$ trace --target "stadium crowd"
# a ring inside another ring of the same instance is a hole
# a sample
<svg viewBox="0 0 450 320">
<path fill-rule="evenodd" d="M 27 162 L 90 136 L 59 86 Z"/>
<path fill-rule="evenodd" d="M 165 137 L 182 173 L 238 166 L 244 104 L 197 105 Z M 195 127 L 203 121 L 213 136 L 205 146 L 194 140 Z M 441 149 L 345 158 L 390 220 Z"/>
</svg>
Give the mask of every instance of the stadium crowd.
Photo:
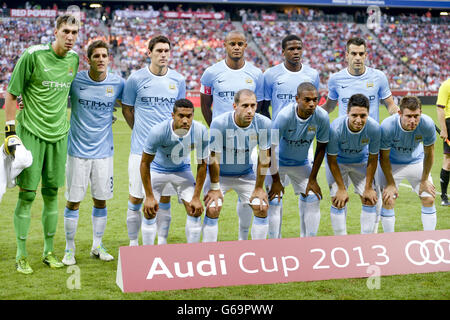
<svg viewBox="0 0 450 320">
<path fill-rule="evenodd" d="M 448 25 L 431 24 L 426 15 L 422 18 L 412 17 L 412 21 L 421 23 L 419 29 L 415 23 L 408 23 L 408 17 L 401 17 L 402 23 L 385 15 L 383 17 L 384 24 L 376 33 L 372 33 L 355 22 L 344 22 L 355 20 L 346 14 L 337 14 L 334 22 L 330 21 L 330 15 L 325 15 L 319 10 L 300 10 L 291 10 L 281 14 L 252 10 L 242 10 L 238 13 L 241 17 L 244 30 L 250 35 L 260 52 L 249 46 L 246 52 L 247 59 L 263 70 L 280 62 L 280 40 L 289 33 L 299 34 L 304 40 L 303 62 L 321 71 L 321 88 L 326 89 L 328 79 L 331 74 L 343 68 L 345 64 L 345 40 L 352 36 L 360 36 L 367 39 L 369 56 L 368 66 L 373 66 L 385 72 L 393 89 L 437 90 L 439 84 L 448 77 L 450 66 L 442 62 L 449 60 L 450 53 L 446 49 L 449 44 L 449 31 Z M 87 69 L 86 60 L 82 49 L 91 41 L 97 39 L 100 35 L 111 44 L 114 56 L 110 69 L 126 78 L 133 72 L 150 61 L 146 53 L 146 42 L 156 34 L 167 34 L 174 45 L 173 52 L 174 58 L 170 67 L 185 75 L 188 90 L 198 90 L 200 86 L 200 77 L 206 67 L 224 56 L 222 41 L 226 33 L 235 28 L 227 12 L 222 12 L 222 19 L 165 19 L 162 11 L 170 9 L 166 6 L 160 11 L 154 11 L 152 7 L 142 5 L 138 7 L 128 6 L 123 9 L 128 12 L 151 12 L 151 20 L 136 17 L 124 19 L 109 7 L 98 10 L 87 10 L 86 15 L 75 50 L 80 54 L 80 70 Z M 49 42 L 52 37 L 52 19 L 44 18 L 27 18 L 15 19 L 4 17 L 8 9 L 4 6 L 2 10 L 3 17 L 0 21 L 0 97 L 5 93 L 7 83 L 16 61 L 24 49 L 33 44 Z M 210 12 L 210 8 L 197 11 Z M 273 19 L 262 19 L 268 16 Z"/>
</svg>

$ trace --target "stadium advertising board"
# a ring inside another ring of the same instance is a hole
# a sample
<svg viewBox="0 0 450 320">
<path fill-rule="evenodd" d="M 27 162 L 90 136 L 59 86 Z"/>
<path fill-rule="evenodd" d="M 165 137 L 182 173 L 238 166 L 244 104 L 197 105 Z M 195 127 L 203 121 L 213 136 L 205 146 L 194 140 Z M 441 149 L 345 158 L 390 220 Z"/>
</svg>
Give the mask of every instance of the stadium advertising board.
<svg viewBox="0 0 450 320">
<path fill-rule="evenodd" d="M 306 5 L 324 5 L 347 6 L 367 6 L 374 5 L 382 7 L 425 8 L 450 8 L 450 2 L 445 0 L 429 0 L 431 1 L 423 0 L 299 0 L 282 0 L 277 2 L 277 4 Z M 203 3 L 236 3 L 259 4 L 264 4 L 273 5 L 275 1 L 267 0 L 204 0 Z M 198 0 L 184 0 L 183 2 L 198 2 Z M 181 2 L 177 0 L 166 0 L 166 2 Z"/>
<path fill-rule="evenodd" d="M 210 243 L 174 244 L 148 246 L 120 247 L 116 282 L 123 292 L 157 291 L 254 284 L 267 284 L 349 278 L 370 278 L 391 275 L 450 271 L 450 230 L 402 232 L 375 234 L 276 239 L 243 241 L 227 241 Z"/>
<path fill-rule="evenodd" d="M 56 10 L 52 9 L 10 9 L 10 17 L 15 18 L 55 18 L 59 15 L 62 15 L 66 13 L 66 12 Z M 81 11 L 77 12 L 82 20 L 84 20 L 86 16 L 85 12 Z"/>
</svg>

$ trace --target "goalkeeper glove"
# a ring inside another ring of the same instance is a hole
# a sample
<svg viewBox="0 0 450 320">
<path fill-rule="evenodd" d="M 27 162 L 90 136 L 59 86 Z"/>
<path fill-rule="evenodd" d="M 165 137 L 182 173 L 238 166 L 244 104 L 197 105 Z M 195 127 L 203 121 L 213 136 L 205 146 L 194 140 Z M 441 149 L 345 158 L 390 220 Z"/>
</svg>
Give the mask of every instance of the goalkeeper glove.
<svg viewBox="0 0 450 320">
<path fill-rule="evenodd" d="M 15 129 L 15 125 L 6 125 L 5 128 L 5 135 L 4 150 L 7 155 L 12 155 L 13 157 L 17 146 L 22 144 L 22 142 L 18 136 L 16 134 Z"/>
</svg>

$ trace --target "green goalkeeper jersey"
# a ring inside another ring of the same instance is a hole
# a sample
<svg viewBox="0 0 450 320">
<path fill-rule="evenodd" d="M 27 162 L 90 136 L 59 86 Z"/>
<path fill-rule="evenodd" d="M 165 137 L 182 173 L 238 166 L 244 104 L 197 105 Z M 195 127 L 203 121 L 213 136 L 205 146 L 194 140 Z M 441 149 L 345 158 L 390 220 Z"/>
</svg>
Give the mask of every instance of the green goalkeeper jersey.
<svg viewBox="0 0 450 320">
<path fill-rule="evenodd" d="M 18 61 L 11 76 L 7 91 L 16 96 L 22 95 L 24 107 L 17 117 L 18 122 L 31 133 L 44 140 L 50 142 L 56 142 L 66 135 L 70 126 L 67 115 L 67 109 L 68 97 L 71 85 L 77 73 L 79 64 L 79 59 L 78 55 L 75 51 L 71 50 L 63 57 L 57 55 L 50 44 L 37 45 L 29 47 L 22 55 Z"/>
</svg>

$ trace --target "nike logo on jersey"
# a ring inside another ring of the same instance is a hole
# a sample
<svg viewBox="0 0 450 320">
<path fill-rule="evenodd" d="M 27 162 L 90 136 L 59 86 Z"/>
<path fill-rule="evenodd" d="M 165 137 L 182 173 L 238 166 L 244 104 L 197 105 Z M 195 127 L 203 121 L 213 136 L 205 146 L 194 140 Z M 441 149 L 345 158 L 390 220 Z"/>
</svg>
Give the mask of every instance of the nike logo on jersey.
<svg viewBox="0 0 450 320">
<path fill-rule="evenodd" d="M 80 91 L 83 90 L 87 89 L 87 87 L 80 87 Z"/>
<path fill-rule="evenodd" d="M 51 70 L 51 68 L 44 68 L 44 72 L 47 72 Z"/>
<path fill-rule="evenodd" d="M 143 89 L 146 89 L 150 87 L 150 85 L 146 85 L 148 86 L 144 86 Z"/>
<path fill-rule="evenodd" d="M 285 82 L 277 82 L 277 85 L 280 85 L 284 83 Z"/>
<path fill-rule="evenodd" d="M 218 80 L 218 83 L 221 83 L 225 81 L 226 80 Z"/>
<path fill-rule="evenodd" d="M 342 89 L 344 89 L 350 86 L 348 85 L 346 86 L 341 86 Z"/>
</svg>

